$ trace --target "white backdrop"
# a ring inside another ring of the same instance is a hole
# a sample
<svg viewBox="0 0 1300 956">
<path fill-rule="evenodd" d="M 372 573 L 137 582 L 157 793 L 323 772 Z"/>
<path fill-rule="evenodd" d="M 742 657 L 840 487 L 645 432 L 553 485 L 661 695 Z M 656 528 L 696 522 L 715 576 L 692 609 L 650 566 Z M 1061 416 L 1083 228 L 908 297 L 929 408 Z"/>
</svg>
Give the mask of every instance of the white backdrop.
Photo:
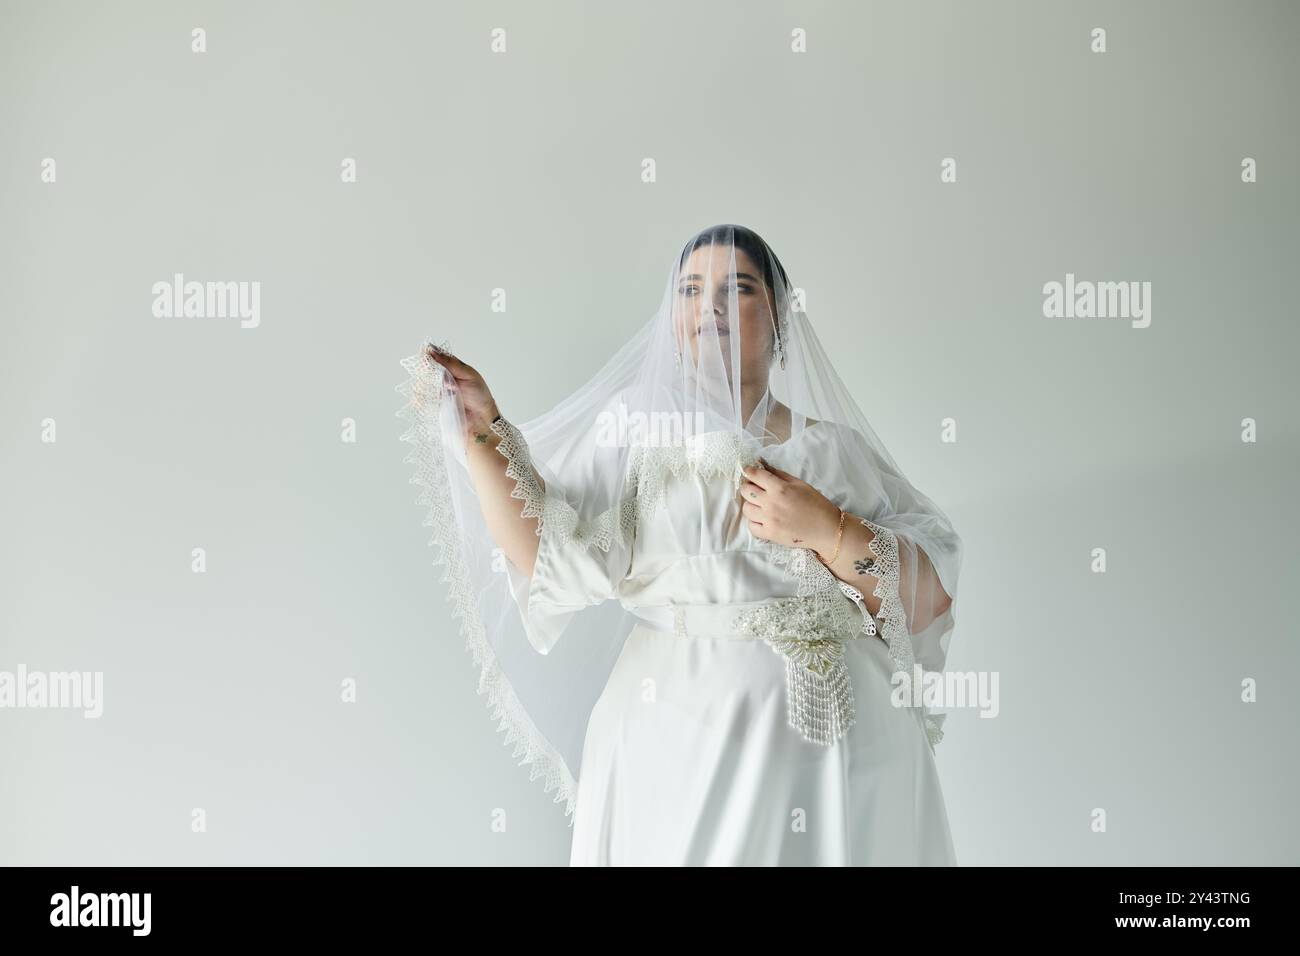
<svg viewBox="0 0 1300 956">
<path fill-rule="evenodd" d="M 1297 863 L 1297 635 L 1290 599 L 1297 575 L 1295 297 L 1300 10 L 1295 3 L 287 3 L 5 3 L 0 6 L 0 437 L 0 670 L 101 672 L 102 716 L 61 708 L 0 708 L 0 864 L 566 863 L 569 834 L 562 812 L 501 746 L 432 566 L 399 435 L 398 360 L 433 335 L 484 371 L 506 415 L 525 421 L 582 383 L 655 307 L 670 256 L 696 229 L 727 220 L 756 228 L 781 256 L 842 372 L 906 474 L 950 515 L 967 548 L 949 667 L 999 673 L 999 716 L 953 711 L 938 756 L 960 863 Z M 1149 321 L 1044 316 L 1045 283 L 1150 282 Z M 257 317 L 156 315 L 154 283 L 187 280 L 260 284 Z M 909 358 L 939 347 L 948 362 L 927 403 L 890 401 L 912 387 Z M 630 288 L 644 293 L 645 312 L 626 316 L 601 309 Z"/>
</svg>

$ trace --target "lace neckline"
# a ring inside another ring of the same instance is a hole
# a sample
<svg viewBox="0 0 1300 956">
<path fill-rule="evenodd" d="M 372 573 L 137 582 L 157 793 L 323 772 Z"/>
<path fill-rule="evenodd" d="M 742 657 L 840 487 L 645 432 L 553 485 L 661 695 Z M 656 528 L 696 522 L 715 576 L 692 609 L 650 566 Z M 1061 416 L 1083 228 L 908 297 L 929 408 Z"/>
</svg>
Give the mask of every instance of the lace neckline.
<svg viewBox="0 0 1300 956">
<path fill-rule="evenodd" d="M 633 451 L 642 452 L 658 449 L 689 449 L 715 445 L 721 442 L 737 445 L 745 444 L 747 438 L 758 439 L 750 433 L 731 429 L 713 429 L 686 436 L 683 441 L 670 443 L 652 443 L 631 445 Z M 752 446 L 764 452 L 782 449 L 798 442 L 808 434 L 826 427 L 834 427 L 835 423 L 823 419 L 805 427 L 796 434 L 779 442 L 775 442 Z"/>
</svg>

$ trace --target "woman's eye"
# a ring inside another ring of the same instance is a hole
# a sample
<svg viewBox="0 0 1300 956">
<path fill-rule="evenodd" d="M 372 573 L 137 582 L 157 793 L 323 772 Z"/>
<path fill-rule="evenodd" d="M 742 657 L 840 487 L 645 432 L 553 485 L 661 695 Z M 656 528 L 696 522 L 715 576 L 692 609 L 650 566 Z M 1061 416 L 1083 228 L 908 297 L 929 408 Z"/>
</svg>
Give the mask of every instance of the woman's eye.
<svg viewBox="0 0 1300 956">
<path fill-rule="evenodd" d="M 699 287 L 696 285 L 690 285 L 679 288 L 679 294 L 686 295 L 695 295 L 699 294 Z M 754 291 L 753 287 L 747 284 L 743 284 L 735 288 L 738 292 L 751 295 Z M 722 291 L 730 291 L 732 287 L 727 286 Z"/>
</svg>

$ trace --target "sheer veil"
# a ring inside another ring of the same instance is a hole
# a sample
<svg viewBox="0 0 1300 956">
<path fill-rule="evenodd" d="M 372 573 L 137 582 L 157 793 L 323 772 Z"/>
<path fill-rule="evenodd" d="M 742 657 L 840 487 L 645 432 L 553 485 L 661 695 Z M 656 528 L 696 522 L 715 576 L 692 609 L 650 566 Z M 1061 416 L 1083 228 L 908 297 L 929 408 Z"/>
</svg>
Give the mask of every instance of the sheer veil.
<svg viewBox="0 0 1300 956">
<path fill-rule="evenodd" d="M 836 474 L 798 474 L 839 506 L 876 530 L 874 574 L 862 576 L 863 592 L 840 583 L 810 550 L 754 541 L 785 573 L 789 595 L 814 598 L 832 615 L 860 614 L 863 631 L 886 642 L 897 670 L 943 670 L 952 631 L 962 544 L 943 511 L 908 481 L 846 388 L 816 334 L 798 289 L 766 242 L 745 227 L 721 224 L 694 235 L 669 261 L 661 301 L 646 321 L 588 382 L 552 409 L 526 422 L 501 424 L 501 466 L 515 480 L 521 515 L 538 517 L 538 568 L 526 575 L 507 559 L 488 531 L 466 464 L 462 407 L 424 347 L 401 362 L 409 378 L 400 386 L 410 462 L 451 609 L 480 674 L 479 689 L 519 763 L 572 813 L 587 720 L 636 619 L 620 601 L 621 584 L 631 565 L 638 527 L 662 502 L 664 489 L 688 470 L 740 484 L 740 468 L 782 447 L 796 463 L 798 443 L 814 439 L 833 443 L 840 466 Z M 562 603 L 542 599 L 531 585 L 539 573 L 560 576 L 575 562 L 598 568 L 608 586 Z M 940 740 L 942 715 L 924 715 L 932 745 Z M 880 597 L 879 611 L 868 614 L 863 593 Z"/>
</svg>

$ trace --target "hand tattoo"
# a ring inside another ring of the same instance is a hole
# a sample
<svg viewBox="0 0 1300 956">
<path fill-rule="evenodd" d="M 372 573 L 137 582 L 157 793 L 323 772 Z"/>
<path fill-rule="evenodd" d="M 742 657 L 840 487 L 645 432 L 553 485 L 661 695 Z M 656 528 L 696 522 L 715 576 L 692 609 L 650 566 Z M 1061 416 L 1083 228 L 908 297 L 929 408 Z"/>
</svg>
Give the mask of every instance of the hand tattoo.
<svg viewBox="0 0 1300 956">
<path fill-rule="evenodd" d="M 864 559 L 855 559 L 854 563 L 854 568 L 861 574 L 875 574 L 875 562 L 873 557 L 868 557 Z"/>
</svg>

